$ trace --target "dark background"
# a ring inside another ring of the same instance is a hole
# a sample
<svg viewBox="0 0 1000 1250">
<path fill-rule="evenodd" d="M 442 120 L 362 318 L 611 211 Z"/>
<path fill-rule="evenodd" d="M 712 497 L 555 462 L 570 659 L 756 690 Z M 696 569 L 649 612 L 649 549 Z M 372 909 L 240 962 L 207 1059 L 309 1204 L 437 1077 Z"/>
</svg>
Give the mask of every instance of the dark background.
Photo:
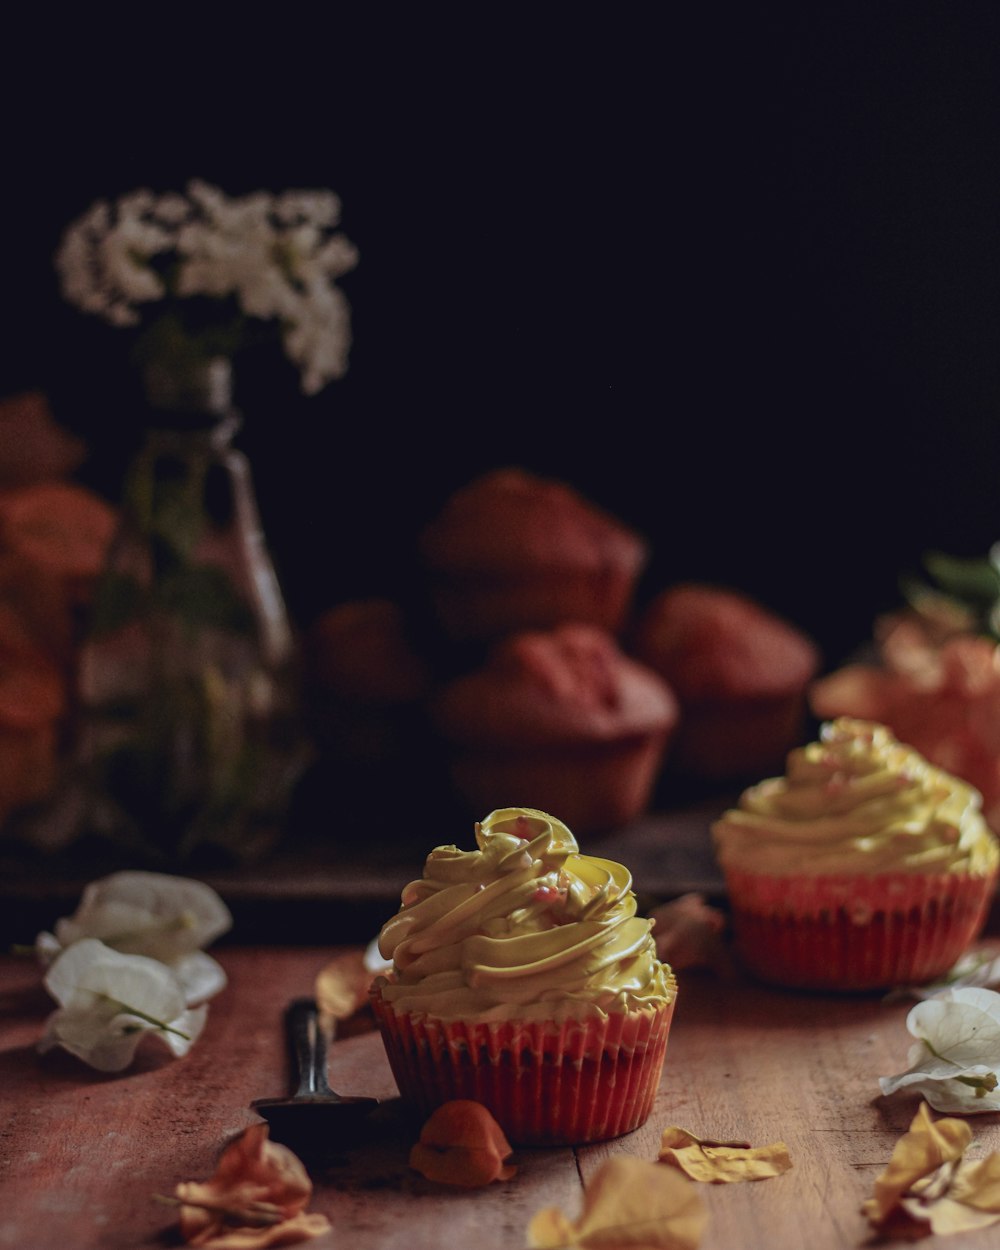
<svg viewBox="0 0 1000 1250">
<path fill-rule="evenodd" d="M 239 397 L 264 520 L 294 614 L 304 626 L 324 607 L 362 593 L 395 593 L 419 529 L 452 490 L 481 469 L 509 462 L 566 479 L 648 535 L 654 549 L 642 594 L 688 576 L 742 586 L 816 635 L 832 665 L 868 638 L 874 613 L 897 602 L 897 578 L 929 548 L 980 556 L 1000 534 L 1000 150 L 1000 15 L 993 4 L 890 2 L 819 6 L 394 6 L 273 10 L 251 27 L 246 10 L 159 11 L 131 29 L 122 18 L 24 18 L 8 29 L 0 297 L 6 312 L 0 393 L 43 387 L 57 417 L 89 441 L 84 478 L 113 498 L 140 435 L 118 331 L 61 304 L 51 261 L 62 228 L 93 201 L 141 186 L 180 190 L 195 175 L 232 193 L 325 185 L 343 198 L 343 230 L 360 247 L 361 264 L 341 283 L 352 304 L 355 343 L 347 377 L 307 400 L 278 352 L 241 371 Z"/>
</svg>

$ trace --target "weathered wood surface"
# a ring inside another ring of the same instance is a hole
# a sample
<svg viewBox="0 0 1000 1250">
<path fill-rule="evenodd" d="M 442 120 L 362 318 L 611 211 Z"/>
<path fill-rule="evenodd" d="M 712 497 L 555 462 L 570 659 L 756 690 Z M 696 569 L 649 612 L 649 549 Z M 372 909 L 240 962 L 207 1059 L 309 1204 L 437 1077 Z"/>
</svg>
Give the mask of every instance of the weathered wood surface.
<svg viewBox="0 0 1000 1250">
<path fill-rule="evenodd" d="M 371 1141 L 332 1144 L 331 1156 L 313 1168 L 316 1188 L 311 1208 L 328 1214 L 336 1228 L 333 1243 L 361 1250 L 475 1245 L 476 1250 L 522 1250 L 530 1214 L 548 1204 L 576 1214 L 583 1182 L 615 1151 L 655 1159 L 662 1127 L 676 1123 L 704 1136 L 746 1139 L 759 1146 L 783 1138 L 795 1164 L 786 1176 L 754 1184 L 700 1187 L 711 1216 L 703 1250 L 840 1250 L 869 1243 L 869 1231 L 859 1209 L 917 1106 L 913 1098 L 887 1102 L 878 1095 L 877 1078 L 906 1066 L 908 1003 L 784 993 L 709 974 L 684 975 L 658 1102 L 648 1125 L 619 1141 L 577 1150 L 518 1151 L 516 1178 L 473 1193 L 432 1185 L 408 1169 L 407 1157 L 416 1129 L 402 1114 L 377 1034 L 356 1034 L 333 1044 L 330 1078 L 335 1089 L 383 1097 Z M 287 1079 L 282 1013 L 289 998 L 308 993 L 331 948 L 227 948 L 217 953 L 230 974 L 230 986 L 213 1002 L 206 1031 L 186 1059 L 168 1060 L 147 1039 L 133 1068 L 119 1076 L 99 1076 L 60 1051 L 40 1058 L 34 1047 L 51 1004 L 30 961 L 0 958 L 0 1088 L 0 1246 L 28 1250 L 140 1250 L 177 1244 L 174 1214 L 151 1199 L 153 1193 L 171 1193 L 178 1180 L 207 1178 L 225 1141 L 256 1119 L 248 1104 L 255 1097 L 284 1093 Z M 975 1157 L 1000 1149 L 1000 1115 L 973 1117 Z M 954 1238 L 925 1238 L 922 1247 L 976 1250 L 998 1244 L 995 1228 Z"/>
</svg>

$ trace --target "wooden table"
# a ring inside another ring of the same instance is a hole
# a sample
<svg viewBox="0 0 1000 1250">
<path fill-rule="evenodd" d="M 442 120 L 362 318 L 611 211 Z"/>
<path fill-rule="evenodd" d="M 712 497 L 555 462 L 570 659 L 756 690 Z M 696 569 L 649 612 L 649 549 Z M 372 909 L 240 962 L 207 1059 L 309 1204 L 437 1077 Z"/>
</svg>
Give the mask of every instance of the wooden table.
<svg viewBox="0 0 1000 1250">
<path fill-rule="evenodd" d="M 658 1100 L 648 1125 L 615 1142 L 578 1149 L 518 1150 L 513 1181 L 470 1192 L 432 1185 L 407 1167 L 415 1129 L 402 1113 L 377 1034 L 363 1032 L 336 1042 L 331 1053 L 331 1082 L 340 1092 L 373 1094 L 383 1100 L 371 1142 L 350 1146 L 315 1172 L 312 1208 L 331 1217 L 337 1237 L 313 1243 L 362 1250 L 435 1250 L 442 1246 L 521 1250 L 530 1215 L 548 1204 L 576 1214 L 583 1184 L 615 1152 L 655 1160 L 661 1129 L 672 1123 L 715 1138 L 743 1138 L 759 1146 L 783 1138 L 795 1165 L 782 1177 L 752 1184 L 699 1187 L 711 1214 L 703 1250 L 839 1250 L 867 1243 L 870 1231 L 859 1209 L 916 1109 L 914 1098 L 886 1101 L 878 1095 L 877 1077 L 903 1068 L 910 1039 L 903 1024 L 910 1004 L 871 997 L 814 996 L 763 989 L 734 976 L 692 972 L 682 975 L 679 1001 Z M 183 1060 L 160 1059 L 160 1049 L 146 1038 L 133 1067 L 117 1077 L 96 1074 L 61 1051 L 40 1058 L 34 1048 L 52 1004 L 40 984 L 40 971 L 29 961 L 0 956 L 0 1086 L 4 1090 L 0 1132 L 0 1247 L 21 1250 L 135 1250 L 177 1244 L 175 1216 L 150 1196 L 171 1193 L 177 1181 L 209 1177 L 223 1143 L 256 1119 L 247 1106 L 254 1097 L 284 1093 L 287 1078 L 281 1015 L 289 998 L 311 992 L 315 975 L 334 952 L 330 947 L 228 947 L 215 951 L 229 973 L 230 985 L 212 1004 L 205 1033 Z M 972 1117 L 974 1156 L 1000 1149 L 1000 1116 Z M 994 1228 L 956 1238 L 926 1238 L 920 1245 L 965 1250 L 996 1246 L 1000 1231 Z"/>
</svg>

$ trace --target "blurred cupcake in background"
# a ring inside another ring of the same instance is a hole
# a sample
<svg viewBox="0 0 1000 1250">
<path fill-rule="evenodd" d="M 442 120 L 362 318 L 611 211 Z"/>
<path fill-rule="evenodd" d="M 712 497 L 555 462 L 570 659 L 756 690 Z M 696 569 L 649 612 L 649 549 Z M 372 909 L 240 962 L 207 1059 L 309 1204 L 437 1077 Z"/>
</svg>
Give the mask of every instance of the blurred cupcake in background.
<svg viewBox="0 0 1000 1250">
<path fill-rule="evenodd" d="M 614 828 L 640 815 L 648 805 L 654 783 L 678 726 L 679 708 L 672 690 L 658 675 L 624 654 L 610 635 L 592 625 L 566 624 L 550 631 L 524 631 L 496 643 L 482 667 L 454 679 L 438 692 L 431 705 L 432 721 L 445 742 L 454 787 L 473 812 L 528 800 L 548 811 L 559 811 L 569 826 L 583 834 Z"/>
<path fill-rule="evenodd" d="M 800 630 L 747 596 L 730 589 L 700 583 L 682 583 L 664 590 L 652 600 L 639 617 L 632 632 L 630 649 L 637 659 L 660 675 L 673 688 L 681 705 L 681 721 L 670 763 L 672 772 L 713 782 L 746 780 L 781 767 L 787 751 L 804 740 L 807 722 L 807 688 L 820 666 L 820 652 L 814 643 Z"/>
<path fill-rule="evenodd" d="M 744 966 L 763 981 L 805 989 L 866 990 L 932 981 L 948 972 L 981 931 L 995 893 L 1000 846 L 982 816 L 980 794 L 965 782 L 936 767 L 878 723 L 840 717 L 822 727 L 819 740 L 790 752 L 785 773 L 748 788 L 712 827 L 715 850 L 724 873 L 732 917 L 736 952 Z"/>
<path fill-rule="evenodd" d="M 647 544 L 637 533 L 562 482 L 546 479 L 514 467 L 486 473 L 457 491 L 419 537 L 419 555 L 432 609 L 442 630 L 455 641 L 491 641 L 513 632 L 550 628 L 570 620 L 595 625 L 613 634 L 624 627 L 637 581 L 647 561 Z"/>
</svg>

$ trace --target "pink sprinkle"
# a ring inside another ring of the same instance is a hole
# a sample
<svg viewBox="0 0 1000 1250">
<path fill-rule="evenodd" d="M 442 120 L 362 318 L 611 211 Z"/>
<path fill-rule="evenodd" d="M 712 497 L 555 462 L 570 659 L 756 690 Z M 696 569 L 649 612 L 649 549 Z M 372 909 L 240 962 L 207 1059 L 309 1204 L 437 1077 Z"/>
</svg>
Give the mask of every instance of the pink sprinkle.
<svg viewBox="0 0 1000 1250">
<path fill-rule="evenodd" d="M 562 901 L 565 895 L 557 887 L 551 886 L 541 886 L 536 889 L 532 896 L 533 901 L 549 904 L 553 904 Z"/>
<path fill-rule="evenodd" d="M 524 840 L 531 840 L 533 835 L 528 818 L 522 815 L 516 818 L 513 829 L 511 831 L 513 835 Z"/>
</svg>

